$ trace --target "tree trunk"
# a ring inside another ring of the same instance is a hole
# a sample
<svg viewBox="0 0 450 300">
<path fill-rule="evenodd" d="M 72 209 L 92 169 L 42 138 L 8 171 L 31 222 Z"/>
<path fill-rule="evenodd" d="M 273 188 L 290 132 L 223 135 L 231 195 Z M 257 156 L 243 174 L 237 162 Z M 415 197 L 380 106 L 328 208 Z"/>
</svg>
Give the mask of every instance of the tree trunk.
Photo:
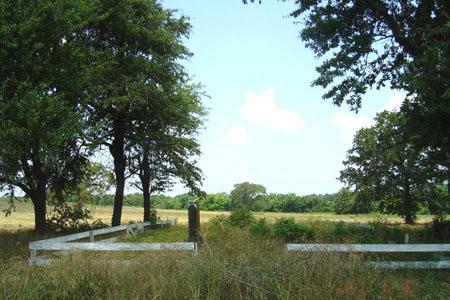
<svg viewBox="0 0 450 300">
<path fill-rule="evenodd" d="M 151 220 L 151 210 L 150 193 L 148 184 L 146 188 L 145 185 L 142 181 L 143 190 L 144 210 L 144 214 L 143 221 L 146 222 L 150 222 Z"/>
<path fill-rule="evenodd" d="M 405 224 L 411 225 L 414 224 L 414 219 L 413 215 L 409 214 L 406 214 L 405 217 Z"/>
<path fill-rule="evenodd" d="M 410 225 L 414 224 L 414 218 L 415 216 L 413 210 L 413 201 L 410 190 L 409 181 L 410 180 L 407 180 L 407 184 L 405 188 L 404 196 L 403 201 L 403 208 L 405 216 L 405 223 Z"/>
<path fill-rule="evenodd" d="M 35 220 L 35 231 L 38 232 L 44 232 L 47 230 L 46 215 L 46 205 L 47 193 L 45 188 L 41 188 L 34 191 L 29 195 L 32 201 L 34 206 Z"/>
<path fill-rule="evenodd" d="M 125 183 L 125 171 L 126 167 L 125 146 L 125 124 L 122 122 L 115 124 L 114 129 L 114 140 L 109 148 L 114 161 L 114 171 L 116 183 L 116 188 L 115 192 L 114 205 L 112 220 L 112 226 L 119 226 L 121 223 L 121 218 L 123 203 Z"/>
<path fill-rule="evenodd" d="M 143 221 L 146 222 L 150 222 L 151 218 L 151 213 L 150 190 L 150 175 L 149 164 L 148 153 L 144 150 L 142 162 L 140 166 L 140 171 L 139 171 L 142 189 L 143 189 L 143 198 L 144 212 Z"/>
</svg>

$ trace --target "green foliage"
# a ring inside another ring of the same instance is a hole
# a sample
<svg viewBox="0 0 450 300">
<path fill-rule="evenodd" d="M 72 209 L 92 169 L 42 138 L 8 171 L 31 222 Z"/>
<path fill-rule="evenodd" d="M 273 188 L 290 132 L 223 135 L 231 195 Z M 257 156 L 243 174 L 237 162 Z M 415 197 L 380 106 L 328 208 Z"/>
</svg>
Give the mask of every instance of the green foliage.
<svg viewBox="0 0 450 300">
<path fill-rule="evenodd" d="M 236 226 L 242 228 L 250 225 L 254 218 L 250 210 L 246 207 L 242 205 L 236 209 L 232 211 L 230 216 L 229 217 L 229 222 L 232 226 Z"/>
<path fill-rule="evenodd" d="M 259 218 L 261 219 L 254 220 L 254 221 L 250 223 L 250 232 L 255 235 L 264 236 L 266 237 L 271 235 L 272 234 L 272 230 L 271 223 L 270 225 L 266 218 Z"/>
<path fill-rule="evenodd" d="M 47 218 L 47 224 L 48 228 L 54 232 L 59 232 L 64 233 L 71 232 L 84 231 L 94 229 L 104 228 L 108 226 L 98 219 L 92 222 L 89 222 L 92 218 L 91 212 L 87 209 L 82 209 L 75 205 L 72 206 L 65 203 L 56 202 L 53 208 L 50 212 Z"/>
<path fill-rule="evenodd" d="M 194 190 L 198 190 L 198 185 L 201 181 L 201 172 L 196 166 L 195 157 L 200 154 L 199 147 L 196 136 L 202 124 L 205 112 L 201 102 L 202 93 L 199 85 L 191 83 L 188 75 L 181 62 L 192 55 L 182 43 L 189 36 L 190 26 L 186 17 L 176 17 L 173 11 L 164 9 L 159 1 L 151 0 L 128 0 L 124 1 L 97 1 L 95 17 L 90 23 L 88 30 L 84 31 L 88 50 L 87 55 L 89 62 L 86 72 L 92 82 L 89 90 L 94 95 L 89 103 L 88 119 L 95 125 L 98 142 L 107 147 L 113 159 L 116 184 L 113 218 L 113 226 L 120 223 L 127 170 L 139 176 L 140 187 L 144 191 L 146 208 L 150 207 L 149 194 L 170 188 L 172 177 L 177 177 L 184 184 Z"/>
<path fill-rule="evenodd" d="M 348 152 L 347 159 L 343 162 L 346 167 L 341 173 L 340 180 L 350 186 L 355 187 L 356 199 L 359 203 L 368 203 L 373 199 L 377 199 L 379 211 L 385 213 L 394 213 L 404 217 L 407 224 L 413 223 L 419 208 L 419 202 L 425 202 L 432 181 L 440 178 L 439 171 L 435 170 L 429 158 L 433 155 L 433 149 L 424 149 L 416 145 L 410 135 L 404 131 L 404 114 L 384 111 L 378 114 L 375 119 L 376 123 L 372 127 L 360 129 L 354 137 L 353 146 Z"/>
<path fill-rule="evenodd" d="M 273 226 L 273 233 L 276 238 L 280 238 L 287 242 L 309 241 L 314 239 L 315 234 L 311 226 L 301 223 L 296 222 L 293 218 L 281 218 L 276 221 Z"/>
<path fill-rule="evenodd" d="M 406 157 L 399 158 L 405 162 L 411 160 L 412 149 L 430 150 L 434 152 L 426 154 L 430 166 L 436 174 L 429 175 L 427 179 L 438 184 L 447 181 L 447 204 L 450 200 L 450 121 L 450 88 L 448 84 L 450 77 L 450 7 L 440 1 L 396 1 L 387 0 L 359 2 L 317 0 L 319 1 L 297 1 L 298 8 L 290 14 L 294 17 L 302 17 L 304 26 L 301 30 L 301 39 L 306 42 L 306 46 L 312 49 L 317 56 L 325 58 L 317 69 L 319 76 L 312 84 L 328 89 L 323 98 L 332 100 L 337 106 L 345 102 L 356 111 L 360 109 L 362 97 L 368 89 L 384 87 L 387 83 L 394 89 L 402 89 L 408 92 L 408 96 L 403 103 L 401 110 L 404 116 L 404 131 L 400 137 L 393 135 L 396 144 L 404 145 L 404 140 L 413 140 L 416 145 L 410 149 L 397 150 L 398 153 L 404 152 Z M 415 199 L 398 205 L 396 196 L 386 201 L 395 204 L 379 207 L 384 210 L 398 213 L 405 216 L 406 222 L 412 223 L 418 206 Z M 414 177 L 423 177 L 420 170 L 409 170 Z M 381 144 L 393 145 L 388 139 L 384 139 Z M 393 177 L 397 176 L 396 172 L 389 171 Z"/>
<path fill-rule="evenodd" d="M 227 194 L 223 193 L 218 193 L 220 194 L 208 194 L 204 197 L 200 198 L 199 204 L 200 208 L 200 209 L 208 211 L 229 211 L 231 207 L 231 200 L 229 196 Z"/>
<path fill-rule="evenodd" d="M 434 240 L 438 241 L 439 242 L 448 242 L 450 238 L 450 220 L 443 220 L 435 219 L 430 225 L 429 223 L 428 229 L 432 236 Z"/>
<path fill-rule="evenodd" d="M 83 108 L 87 95 L 84 87 L 87 80 L 84 73 L 83 58 L 84 45 L 80 37 L 89 21 L 92 10 L 91 2 L 82 0 L 49 2 L 44 1 L 24 1 L 19 4 L 15 1 L 7 0 L 0 4 L 0 82 L 0 139 L 2 143 L 0 150 L 0 187 L 11 185 L 21 189 L 32 201 L 36 209 L 36 230 L 45 230 L 45 221 L 47 194 L 48 189 L 64 190 L 71 187 L 79 181 L 80 170 L 86 161 L 87 149 L 81 141 L 88 140 Z"/>
<path fill-rule="evenodd" d="M 236 209 L 242 205 L 246 207 L 247 209 L 251 210 L 255 210 L 255 203 L 260 202 L 261 198 L 263 198 L 266 194 L 266 190 L 264 186 L 247 182 L 243 182 L 245 183 L 235 184 L 233 189 L 230 194 L 231 198 L 231 205 L 232 209 Z"/>
<path fill-rule="evenodd" d="M 216 216 L 210 219 L 207 224 L 207 227 L 214 231 L 222 231 L 230 229 L 230 226 L 229 217 L 227 217 L 223 215 L 218 215 L 220 216 Z"/>
<path fill-rule="evenodd" d="M 341 188 L 337 194 L 336 193 L 334 204 L 334 212 L 337 214 L 349 214 L 354 213 L 353 207 L 354 207 L 355 198 L 352 192 L 347 188 Z"/>
</svg>

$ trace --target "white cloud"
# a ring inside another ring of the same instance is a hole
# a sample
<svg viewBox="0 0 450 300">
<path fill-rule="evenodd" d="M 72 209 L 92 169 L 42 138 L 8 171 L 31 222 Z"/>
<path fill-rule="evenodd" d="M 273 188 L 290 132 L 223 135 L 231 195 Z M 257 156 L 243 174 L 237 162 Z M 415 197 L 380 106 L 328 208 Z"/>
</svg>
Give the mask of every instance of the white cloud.
<svg viewBox="0 0 450 300">
<path fill-rule="evenodd" d="M 387 110 L 388 111 L 399 111 L 404 99 L 404 96 L 399 92 L 398 91 L 394 91 L 389 102 L 382 107 L 381 111 Z"/>
<path fill-rule="evenodd" d="M 359 130 L 364 127 L 369 127 L 373 125 L 374 121 L 368 118 L 364 117 L 357 117 L 349 115 L 344 111 L 342 111 L 335 115 L 332 119 L 332 123 L 336 125 L 340 128 L 342 138 L 347 141 L 352 141 L 355 133 Z"/>
<path fill-rule="evenodd" d="M 246 144 L 248 140 L 248 136 L 247 132 L 244 127 L 240 126 L 232 126 L 227 132 L 224 139 L 222 139 L 219 141 L 226 143 L 238 145 L 244 145 Z"/>
<path fill-rule="evenodd" d="M 273 98 L 274 96 L 274 89 L 270 89 L 260 94 L 252 93 L 245 94 L 246 102 L 240 107 L 240 116 L 244 119 L 257 124 L 262 127 L 288 130 L 293 131 L 301 128 L 305 125 L 303 119 L 295 112 L 290 110 L 277 108 Z"/>
</svg>

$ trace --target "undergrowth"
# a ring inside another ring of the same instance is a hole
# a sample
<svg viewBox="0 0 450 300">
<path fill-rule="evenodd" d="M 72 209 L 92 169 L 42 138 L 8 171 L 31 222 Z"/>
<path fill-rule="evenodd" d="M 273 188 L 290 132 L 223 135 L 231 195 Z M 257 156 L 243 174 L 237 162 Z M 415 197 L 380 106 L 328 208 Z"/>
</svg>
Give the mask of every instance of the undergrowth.
<svg viewBox="0 0 450 300">
<path fill-rule="evenodd" d="M 372 268 L 366 265 L 364 256 L 355 254 L 321 253 L 288 253 L 284 250 L 285 236 L 284 230 L 289 229 L 287 237 L 291 237 L 292 232 L 300 232 L 298 239 L 306 242 L 351 241 L 364 232 L 374 241 L 383 238 L 398 239 L 404 229 L 400 227 L 400 233 L 388 226 L 381 231 L 382 225 L 374 224 L 375 230 L 325 222 L 298 223 L 289 219 L 281 219 L 272 224 L 265 219 L 254 220 L 248 227 L 233 226 L 223 217 L 201 226 L 203 241 L 197 256 L 187 252 L 140 252 L 92 253 L 76 252 L 51 265 L 43 267 L 28 267 L 26 259 L 28 254 L 17 252 L 12 257 L 7 254 L 15 247 L 12 241 L 21 239 L 25 245 L 28 239 L 40 238 L 24 232 L 12 233 L 7 246 L 3 246 L 4 232 L 0 233 L 2 244 L 1 249 L 5 252 L 0 261 L 0 299 L 294 299 L 450 299 L 450 274 L 449 270 L 435 271 L 385 271 Z M 177 225 L 164 229 L 151 229 L 130 238 L 126 242 L 182 242 L 187 240 L 187 226 Z M 129 265 L 121 264 L 123 258 L 132 261 Z M 407 228 L 412 234 L 414 228 Z"/>
</svg>

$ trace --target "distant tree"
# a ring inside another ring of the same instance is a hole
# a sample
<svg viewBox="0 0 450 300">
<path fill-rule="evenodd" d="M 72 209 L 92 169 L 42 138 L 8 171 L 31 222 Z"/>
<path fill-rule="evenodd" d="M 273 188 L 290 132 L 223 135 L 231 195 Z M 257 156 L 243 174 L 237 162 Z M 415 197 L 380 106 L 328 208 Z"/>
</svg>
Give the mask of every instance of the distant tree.
<svg viewBox="0 0 450 300">
<path fill-rule="evenodd" d="M 250 210 L 255 210 L 255 204 L 257 201 L 261 201 L 262 198 L 266 196 L 266 188 L 263 186 L 258 184 L 254 184 L 247 182 L 243 182 L 245 183 L 236 184 L 230 194 L 231 198 L 231 208 L 236 209 L 241 205 L 245 207 Z"/>
<path fill-rule="evenodd" d="M 200 199 L 200 209 L 210 211 L 226 211 L 230 210 L 231 206 L 231 200 L 229 196 L 227 194 L 223 193 L 218 193 L 220 194 L 208 194 L 204 197 Z"/>
<path fill-rule="evenodd" d="M 413 224 L 418 208 L 418 203 L 424 200 L 423 193 L 430 184 L 436 172 L 425 149 L 418 148 L 404 130 L 404 114 L 384 111 L 375 118 L 376 124 L 369 128 L 364 128 L 358 131 L 354 138 L 353 146 L 348 152 L 347 158 L 344 162 L 345 168 L 341 173 L 340 178 L 347 186 L 355 188 L 357 200 L 363 203 L 369 199 L 377 199 L 378 207 L 381 212 L 397 214 L 404 217 L 407 224 Z"/>
<path fill-rule="evenodd" d="M 349 214 L 368 213 L 373 210 L 373 205 L 374 199 L 369 198 L 367 199 L 361 199 L 357 198 L 355 193 L 353 193 L 350 189 L 346 188 L 341 188 L 336 194 L 334 198 L 333 209 L 336 214 Z"/>
</svg>

